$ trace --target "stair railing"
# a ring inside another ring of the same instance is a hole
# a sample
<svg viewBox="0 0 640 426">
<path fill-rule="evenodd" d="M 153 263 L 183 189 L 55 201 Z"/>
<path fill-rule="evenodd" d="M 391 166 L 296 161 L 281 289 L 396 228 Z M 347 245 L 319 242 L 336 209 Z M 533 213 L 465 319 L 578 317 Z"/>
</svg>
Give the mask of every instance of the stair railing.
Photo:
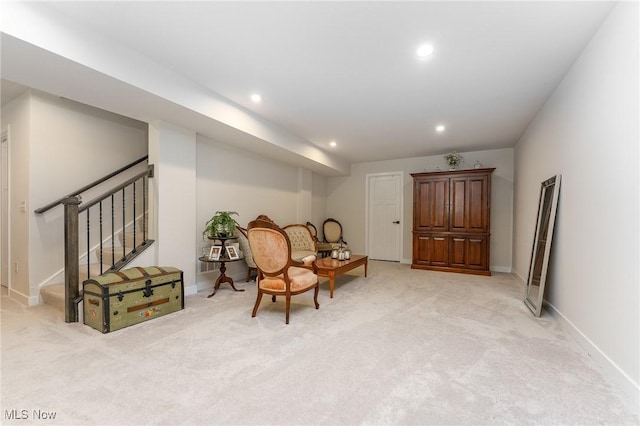
<svg viewBox="0 0 640 426">
<path fill-rule="evenodd" d="M 146 170 L 130 178 L 124 182 L 83 204 L 81 194 L 82 193 L 147 159 L 146 156 L 71 194 L 35 211 L 37 213 L 42 213 L 60 204 L 64 205 L 64 242 L 65 312 L 65 322 L 78 322 L 78 306 L 83 296 L 80 290 L 80 224 L 83 213 L 86 226 L 86 245 L 87 279 L 91 278 L 91 252 L 97 254 L 99 274 L 119 270 L 153 242 L 148 236 L 147 216 L 148 210 L 148 179 L 153 177 L 153 165 L 149 165 Z M 121 254 L 116 258 L 115 238 L 119 232 L 121 236 Z M 111 245 L 111 259 L 105 259 L 105 241 Z M 127 238 L 127 230 L 132 231 L 132 239 Z M 104 268 L 107 264 L 111 265 L 108 269 Z"/>
<path fill-rule="evenodd" d="M 148 160 L 148 156 L 144 156 L 139 159 L 132 162 L 105 176 L 73 192 L 50 203 L 33 211 L 37 214 L 41 214 L 63 203 L 64 200 L 70 197 L 77 196 L 116 176 L 121 173 L 133 167 L 138 164 Z"/>
</svg>

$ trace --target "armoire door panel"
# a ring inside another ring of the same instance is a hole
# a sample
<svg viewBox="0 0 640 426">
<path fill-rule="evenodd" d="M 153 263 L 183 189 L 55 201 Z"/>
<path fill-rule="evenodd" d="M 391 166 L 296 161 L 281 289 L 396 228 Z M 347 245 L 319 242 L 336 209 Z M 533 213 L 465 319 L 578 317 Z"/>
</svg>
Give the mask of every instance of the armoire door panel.
<svg viewBox="0 0 640 426">
<path fill-rule="evenodd" d="M 467 268 L 476 269 L 488 269 L 487 238 L 475 238 L 473 237 L 468 239 L 467 244 L 466 264 Z"/>
<path fill-rule="evenodd" d="M 451 213 L 450 216 L 451 220 L 450 225 L 450 230 L 454 231 L 463 230 L 467 228 L 468 217 L 467 213 L 466 200 L 467 178 L 457 178 L 451 179 L 450 209 Z"/>
<path fill-rule="evenodd" d="M 440 231 L 448 229 L 449 223 L 448 208 L 447 201 L 449 197 L 449 189 L 448 180 L 436 180 L 432 181 L 434 197 L 430 200 L 430 204 L 429 208 L 432 212 L 431 230 L 440 230 Z"/>
<path fill-rule="evenodd" d="M 487 218 L 488 212 L 488 208 L 490 201 L 488 198 L 488 177 L 477 177 L 475 178 L 470 178 L 468 182 L 468 198 L 467 203 L 469 216 L 468 231 L 487 232 L 488 230 Z"/>
<path fill-rule="evenodd" d="M 432 239 L 431 260 L 430 264 L 434 266 L 449 266 L 449 240 L 447 237 L 439 236 L 434 236 Z"/>
<path fill-rule="evenodd" d="M 466 263 L 466 239 L 462 238 L 453 237 L 451 240 L 451 267 L 465 267 Z"/>
<path fill-rule="evenodd" d="M 416 182 L 414 190 L 414 200 L 419 200 L 418 202 L 414 202 L 414 231 L 424 230 L 428 230 L 431 222 L 431 210 L 425 207 L 429 204 L 430 190 L 431 185 L 429 181 L 424 182 Z"/>
<path fill-rule="evenodd" d="M 432 242 L 430 236 L 419 235 L 415 235 L 413 245 L 413 263 L 423 265 L 430 265 L 431 261 L 431 248 Z"/>
<path fill-rule="evenodd" d="M 449 196 L 448 179 L 434 179 L 420 182 L 416 182 L 414 193 L 414 199 L 419 200 L 419 203 L 414 203 L 414 231 L 444 231 L 448 229 L 448 205 L 447 201 Z"/>
</svg>

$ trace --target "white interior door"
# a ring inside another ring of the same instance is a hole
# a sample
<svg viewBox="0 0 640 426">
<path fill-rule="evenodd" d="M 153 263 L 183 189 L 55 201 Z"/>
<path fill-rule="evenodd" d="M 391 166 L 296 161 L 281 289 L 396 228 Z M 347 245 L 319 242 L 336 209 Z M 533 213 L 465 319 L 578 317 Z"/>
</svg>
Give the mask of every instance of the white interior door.
<svg viewBox="0 0 640 426">
<path fill-rule="evenodd" d="M 1 154 L 1 164 L 0 175 L 1 185 L 0 214 L 0 253 L 1 263 L 0 284 L 4 287 L 8 287 L 9 259 L 8 240 L 9 240 L 8 213 L 8 140 L 6 132 L 0 136 Z"/>
<path fill-rule="evenodd" d="M 380 174 L 372 174 L 367 176 L 368 200 L 367 211 L 368 224 L 367 245 L 369 258 L 378 260 L 397 261 L 401 260 L 402 210 L 402 172 Z"/>
</svg>

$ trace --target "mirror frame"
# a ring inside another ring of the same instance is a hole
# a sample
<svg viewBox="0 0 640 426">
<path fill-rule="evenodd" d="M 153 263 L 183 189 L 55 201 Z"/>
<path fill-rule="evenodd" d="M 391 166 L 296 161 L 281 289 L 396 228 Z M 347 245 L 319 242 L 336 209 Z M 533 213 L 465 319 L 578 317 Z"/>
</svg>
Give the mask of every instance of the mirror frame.
<svg viewBox="0 0 640 426">
<path fill-rule="evenodd" d="M 557 175 L 542 182 L 540 192 L 538 211 L 531 258 L 528 276 L 526 285 L 524 302 L 536 317 L 540 317 L 541 313 L 551 247 L 552 243 L 555 222 L 560 189 L 561 175 Z M 543 256 L 540 277 L 539 288 L 537 296 L 531 298 L 531 290 L 534 285 L 534 275 L 537 262 L 539 265 L 539 256 Z M 545 204 L 545 200 L 549 191 L 552 191 L 551 196 L 551 202 L 547 206 L 548 212 L 543 211 Z M 544 250 L 540 252 L 540 242 L 541 235 L 547 237 L 544 241 Z M 545 213 L 548 213 L 548 219 L 545 224 Z M 541 228 L 546 225 L 546 229 Z"/>
</svg>

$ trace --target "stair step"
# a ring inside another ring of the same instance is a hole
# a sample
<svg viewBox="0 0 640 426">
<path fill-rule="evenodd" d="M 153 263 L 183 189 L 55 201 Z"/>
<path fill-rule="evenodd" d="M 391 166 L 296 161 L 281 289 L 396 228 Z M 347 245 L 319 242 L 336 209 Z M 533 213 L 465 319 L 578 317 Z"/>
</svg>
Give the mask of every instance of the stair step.
<svg viewBox="0 0 640 426">
<path fill-rule="evenodd" d="M 45 286 L 40 289 L 40 294 L 44 302 L 49 305 L 62 312 L 64 312 L 65 304 L 65 287 L 64 283 L 58 283 Z M 82 282 L 87 279 L 87 264 L 83 265 L 80 265 L 80 278 L 79 289 L 82 290 Z M 92 278 L 100 275 L 100 264 L 89 264 L 90 276 Z M 103 271 L 105 272 L 111 265 L 102 264 Z"/>
<path fill-rule="evenodd" d="M 103 247 L 102 252 L 102 261 L 105 262 L 117 262 L 124 257 L 124 249 L 121 247 L 114 247 L 113 249 L 110 247 Z M 100 260 L 100 255 L 99 250 L 96 254 L 98 262 Z"/>
<path fill-rule="evenodd" d="M 89 269 L 89 278 L 97 277 L 97 276 L 101 275 L 101 269 L 99 263 L 93 263 L 89 265 L 89 268 L 87 268 L 87 264 L 79 264 L 79 277 L 81 282 L 87 279 L 87 269 Z M 112 266 L 107 263 L 102 263 L 102 272 L 106 271 Z"/>
<path fill-rule="evenodd" d="M 45 304 L 49 305 L 60 311 L 64 312 L 65 304 L 64 294 L 65 292 L 64 284 L 53 284 L 41 288 L 40 294 Z"/>
<path fill-rule="evenodd" d="M 118 234 L 118 237 L 120 241 L 121 246 L 125 246 L 129 252 L 133 246 L 134 240 L 134 234 L 135 236 L 135 244 L 137 245 L 141 244 L 144 240 L 145 233 L 139 230 L 138 229 L 135 233 L 131 231 L 126 232 Z M 147 233 L 147 239 L 149 237 Z"/>
</svg>

